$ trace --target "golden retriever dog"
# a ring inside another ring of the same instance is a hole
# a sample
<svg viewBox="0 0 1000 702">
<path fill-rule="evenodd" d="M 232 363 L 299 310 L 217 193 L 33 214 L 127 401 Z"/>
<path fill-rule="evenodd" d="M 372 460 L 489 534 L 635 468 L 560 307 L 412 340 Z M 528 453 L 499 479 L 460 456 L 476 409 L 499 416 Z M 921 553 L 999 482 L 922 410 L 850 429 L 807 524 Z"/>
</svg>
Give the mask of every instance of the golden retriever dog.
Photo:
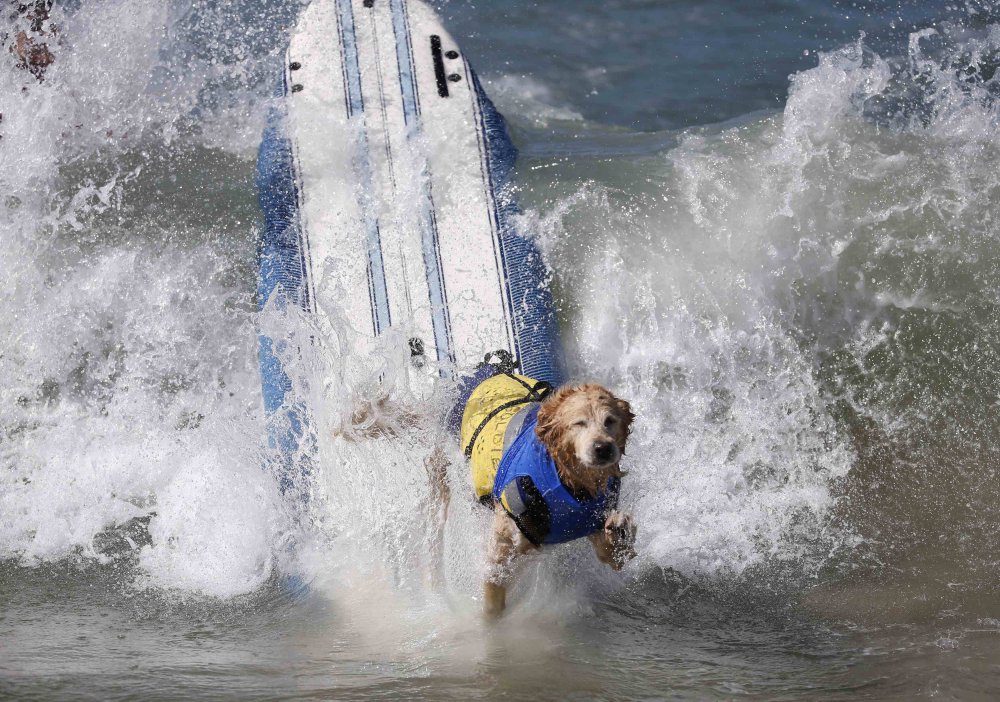
<svg viewBox="0 0 1000 702">
<path fill-rule="evenodd" d="M 600 497 L 607 490 L 612 478 L 621 478 L 624 474 L 620 465 L 634 418 L 629 403 L 616 397 L 604 387 L 596 384 L 563 386 L 545 399 L 538 410 L 535 434 L 554 462 L 560 482 L 583 503 Z M 541 550 L 542 544 L 530 537 L 500 501 L 493 501 L 494 520 L 488 546 L 488 573 L 484 587 L 485 614 L 491 618 L 499 616 L 506 607 L 506 592 L 513 578 L 518 557 L 528 552 Z M 598 559 L 618 571 L 635 555 L 634 546 L 637 528 L 631 516 L 617 510 L 617 494 L 609 501 L 602 527 L 587 536 Z"/>
<path fill-rule="evenodd" d="M 501 420 L 500 437 L 486 440 L 494 454 L 490 472 L 484 475 L 481 463 L 477 468 L 470 443 L 466 451 L 479 501 L 493 509 L 492 529 L 487 541 L 487 571 L 484 586 L 484 607 L 487 618 L 497 619 L 506 607 L 506 594 L 516 572 L 519 557 L 551 543 L 561 543 L 586 536 L 592 544 L 598 559 L 618 571 L 636 554 L 634 548 L 637 529 L 632 517 L 617 509 L 619 480 L 624 474 L 620 466 L 634 418 L 629 403 L 614 396 L 609 390 L 598 384 L 570 385 L 552 392 L 541 402 L 524 402 L 519 413 Z M 431 557 L 439 558 L 450 496 L 446 480 L 447 461 L 442 450 L 435 450 L 425 464 L 431 483 L 438 524 L 437 545 Z M 473 398 L 465 408 L 464 425 L 475 410 Z M 528 388 L 529 377 L 504 375 Z M 501 438 L 509 439 L 513 433 L 517 437 L 502 449 L 498 448 Z M 497 416 L 495 411 L 487 411 L 486 418 Z M 481 425 L 472 436 L 478 436 Z"/>
</svg>

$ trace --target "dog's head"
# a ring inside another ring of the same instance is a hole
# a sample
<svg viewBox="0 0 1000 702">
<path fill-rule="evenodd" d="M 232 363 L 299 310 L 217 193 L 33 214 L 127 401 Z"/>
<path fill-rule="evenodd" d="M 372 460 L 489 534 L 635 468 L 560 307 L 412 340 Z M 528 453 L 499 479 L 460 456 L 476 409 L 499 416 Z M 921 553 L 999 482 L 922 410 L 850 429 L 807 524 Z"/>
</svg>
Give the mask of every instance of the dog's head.
<svg viewBox="0 0 1000 702">
<path fill-rule="evenodd" d="M 596 477 L 619 474 L 618 464 L 623 454 L 634 417 L 628 402 L 618 398 L 600 384 L 564 385 L 543 402 L 538 413 L 536 433 L 540 441 L 545 445 L 563 477 L 584 485 L 592 485 Z"/>
</svg>

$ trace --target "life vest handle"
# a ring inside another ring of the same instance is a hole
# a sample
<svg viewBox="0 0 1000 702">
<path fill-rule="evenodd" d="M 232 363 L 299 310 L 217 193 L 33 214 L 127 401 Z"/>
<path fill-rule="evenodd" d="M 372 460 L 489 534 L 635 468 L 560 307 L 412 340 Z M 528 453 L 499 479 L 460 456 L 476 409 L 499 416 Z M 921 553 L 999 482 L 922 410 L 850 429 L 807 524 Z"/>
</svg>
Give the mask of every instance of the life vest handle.
<svg viewBox="0 0 1000 702">
<path fill-rule="evenodd" d="M 477 367 L 480 368 L 487 366 L 493 366 L 498 372 L 510 375 L 520 366 L 519 360 L 514 358 L 511 352 L 506 349 L 499 349 L 485 354 L 483 362 Z M 491 360 L 494 356 L 497 357 L 498 361 Z"/>
</svg>

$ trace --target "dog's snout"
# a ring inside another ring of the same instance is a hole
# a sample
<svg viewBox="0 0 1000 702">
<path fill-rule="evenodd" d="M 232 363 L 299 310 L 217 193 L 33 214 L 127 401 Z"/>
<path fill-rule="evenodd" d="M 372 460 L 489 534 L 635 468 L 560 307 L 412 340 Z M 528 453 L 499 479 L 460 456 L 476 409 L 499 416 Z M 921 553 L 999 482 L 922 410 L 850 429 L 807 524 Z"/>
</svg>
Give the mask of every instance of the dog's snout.
<svg viewBox="0 0 1000 702">
<path fill-rule="evenodd" d="M 594 443 L 594 454 L 597 459 L 601 461 L 607 461 L 611 459 L 613 455 L 613 445 L 611 442 L 603 441 L 599 441 Z"/>
</svg>

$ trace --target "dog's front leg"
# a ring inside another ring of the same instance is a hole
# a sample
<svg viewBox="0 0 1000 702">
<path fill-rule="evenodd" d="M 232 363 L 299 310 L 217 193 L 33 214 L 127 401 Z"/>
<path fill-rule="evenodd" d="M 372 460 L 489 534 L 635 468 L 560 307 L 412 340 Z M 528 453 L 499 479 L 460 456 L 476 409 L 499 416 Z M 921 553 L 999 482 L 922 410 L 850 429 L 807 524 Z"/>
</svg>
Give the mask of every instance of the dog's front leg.
<svg viewBox="0 0 1000 702">
<path fill-rule="evenodd" d="M 603 529 L 588 537 L 593 545 L 596 555 L 601 562 L 609 564 L 615 571 L 620 570 L 630 560 L 637 555 L 634 549 L 637 528 L 631 516 L 614 510 L 608 515 Z"/>
<path fill-rule="evenodd" d="M 485 582 L 484 595 L 484 614 L 488 620 L 495 620 L 499 618 L 503 612 L 506 606 L 506 584 L 491 574 Z"/>
<path fill-rule="evenodd" d="M 487 554 L 487 575 L 484 588 L 484 611 L 487 619 L 497 619 L 505 609 L 507 588 L 513 578 L 516 558 L 533 547 L 520 533 L 515 523 L 500 505 L 495 505 L 494 521 L 490 536 L 490 541 Z"/>
<path fill-rule="evenodd" d="M 511 532 L 506 522 L 510 520 L 499 505 L 495 507 L 493 527 L 490 534 L 490 541 L 487 553 L 487 575 L 484 587 L 484 613 L 488 619 L 497 619 L 506 607 L 506 588 L 512 578 L 512 568 L 516 553 Z"/>
</svg>

